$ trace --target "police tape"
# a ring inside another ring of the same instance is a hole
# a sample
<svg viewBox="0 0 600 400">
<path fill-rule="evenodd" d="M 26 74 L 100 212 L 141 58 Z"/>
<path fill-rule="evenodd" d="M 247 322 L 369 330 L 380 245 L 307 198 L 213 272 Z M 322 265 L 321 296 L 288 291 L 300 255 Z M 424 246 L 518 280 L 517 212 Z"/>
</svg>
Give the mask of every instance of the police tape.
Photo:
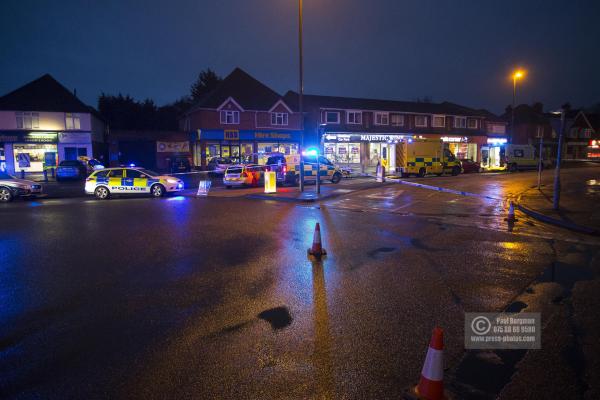
<svg viewBox="0 0 600 400">
<path fill-rule="evenodd" d="M 436 191 L 454 194 L 465 196 L 483 198 L 503 202 L 504 200 L 496 197 L 479 194 L 470 192 L 451 189 L 435 186 L 412 182 L 407 181 L 395 178 L 387 177 L 386 178 L 387 181 L 394 182 L 402 184 Z"/>
</svg>

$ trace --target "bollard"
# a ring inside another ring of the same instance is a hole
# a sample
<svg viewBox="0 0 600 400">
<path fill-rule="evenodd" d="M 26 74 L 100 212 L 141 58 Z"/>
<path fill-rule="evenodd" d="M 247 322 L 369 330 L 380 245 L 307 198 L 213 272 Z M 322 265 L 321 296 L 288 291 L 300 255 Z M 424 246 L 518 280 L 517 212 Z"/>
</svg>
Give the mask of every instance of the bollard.
<svg viewBox="0 0 600 400">
<path fill-rule="evenodd" d="M 25 179 L 25 173 L 24 169 L 21 169 L 21 179 Z"/>
<path fill-rule="evenodd" d="M 48 182 L 48 177 L 47 170 L 45 167 L 43 171 L 44 178 L 44 182 Z"/>
</svg>

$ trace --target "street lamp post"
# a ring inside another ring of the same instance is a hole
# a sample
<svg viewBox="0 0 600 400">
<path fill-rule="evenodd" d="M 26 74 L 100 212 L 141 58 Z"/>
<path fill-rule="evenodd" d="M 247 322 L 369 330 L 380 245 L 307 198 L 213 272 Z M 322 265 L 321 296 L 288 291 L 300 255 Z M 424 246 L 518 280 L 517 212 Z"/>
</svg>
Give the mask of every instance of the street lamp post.
<svg viewBox="0 0 600 400">
<path fill-rule="evenodd" d="M 302 193 L 304 190 L 304 162 L 303 158 L 304 136 L 303 100 L 303 4 L 302 0 L 299 0 L 298 7 L 299 5 L 299 76 L 299 112 L 300 118 L 301 138 L 301 142 L 299 150 L 300 158 L 299 166 L 300 170 L 300 177 L 299 188 Z"/>
<path fill-rule="evenodd" d="M 515 117 L 516 97 L 516 86 L 517 80 L 523 77 L 524 75 L 523 71 L 519 70 L 518 70 L 513 73 L 513 94 L 512 103 L 511 124 L 511 144 L 514 138 Z"/>
</svg>

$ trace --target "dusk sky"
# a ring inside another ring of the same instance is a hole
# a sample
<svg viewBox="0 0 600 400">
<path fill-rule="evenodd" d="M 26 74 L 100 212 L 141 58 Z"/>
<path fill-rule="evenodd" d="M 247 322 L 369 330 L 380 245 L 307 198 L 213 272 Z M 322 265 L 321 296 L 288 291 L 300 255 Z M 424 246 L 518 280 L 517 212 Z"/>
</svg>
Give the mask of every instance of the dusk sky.
<svg viewBox="0 0 600 400">
<path fill-rule="evenodd" d="M 575 106 L 589 106 L 600 101 L 600 1 L 504 1 L 304 0 L 305 62 L 305 93 L 408 100 L 429 96 L 437 102 L 446 100 L 499 113 L 512 101 L 512 82 L 508 75 L 518 65 L 529 72 L 518 88 L 518 102 L 542 101 L 548 110 L 569 101 Z M 100 92 L 129 94 L 137 99 L 151 98 L 161 105 L 187 94 L 199 71 L 210 67 L 223 77 L 238 66 L 282 94 L 298 87 L 297 0 L 234 0 L 56 1 L 2 0 L 0 7 L 0 94 L 4 94 L 46 73 L 50 73 L 89 104 L 95 106 Z"/>
</svg>

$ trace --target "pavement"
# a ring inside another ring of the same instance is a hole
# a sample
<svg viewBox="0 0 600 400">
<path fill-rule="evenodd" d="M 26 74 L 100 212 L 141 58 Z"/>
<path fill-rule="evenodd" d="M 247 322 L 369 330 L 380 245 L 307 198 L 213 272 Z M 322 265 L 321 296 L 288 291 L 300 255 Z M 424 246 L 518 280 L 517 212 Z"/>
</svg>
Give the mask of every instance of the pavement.
<svg viewBox="0 0 600 400">
<path fill-rule="evenodd" d="M 492 398 L 598 398 L 598 288 L 600 239 L 538 222 L 519 212 L 514 231 L 506 231 L 506 202 L 391 183 L 347 192 L 311 203 L 248 199 L 248 189 L 214 189 L 206 199 L 197 199 L 193 194 L 156 199 L 141 197 L 102 201 L 91 198 L 56 198 L 0 204 L 0 375 L 0 397 L 11 399 L 113 398 L 118 399 L 232 398 L 289 399 L 352 398 L 395 399 L 418 381 L 433 326 L 444 327 L 446 384 L 461 398 L 485 399 Z M 481 353 L 464 351 L 464 312 L 492 312 L 514 309 L 543 312 L 542 350 Z M 410 180 L 505 199 L 516 199 L 535 185 L 536 173 L 480 174 Z M 323 244 L 329 255 L 320 263 L 307 258 L 316 222 L 320 222 Z M 579 168 L 564 172 L 564 188 L 589 179 L 598 171 Z M 325 186 L 330 191 L 361 186 L 360 180 Z"/>
</svg>

